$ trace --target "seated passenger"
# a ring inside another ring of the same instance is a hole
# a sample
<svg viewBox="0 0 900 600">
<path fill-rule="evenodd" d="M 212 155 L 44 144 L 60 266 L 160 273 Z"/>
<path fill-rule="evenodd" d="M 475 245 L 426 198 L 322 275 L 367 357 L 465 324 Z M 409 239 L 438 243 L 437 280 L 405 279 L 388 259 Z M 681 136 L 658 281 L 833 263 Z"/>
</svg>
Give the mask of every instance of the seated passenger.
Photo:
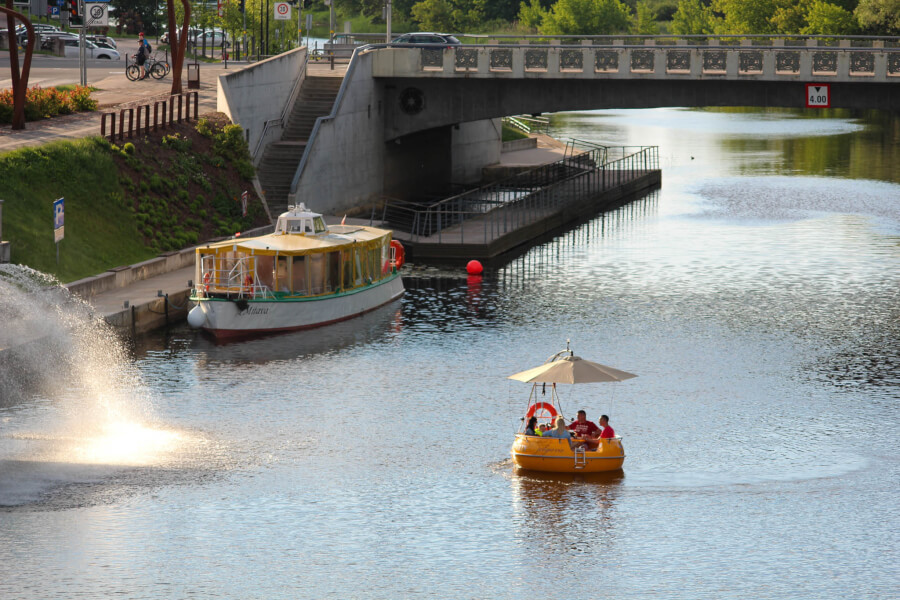
<svg viewBox="0 0 900 600">
<path fill-rule="evenodd" d="M 555 438 L 566 439 L 571 447 L 572 443 L 571 440 L 571 436 L 565 425 L 565 420 L 562 416 L 558 416 L 555 421 L 555 427 L 544 433 L 543 437 L 548 438 Z"/>
<path fill-rule="evenodd" d="M 537 417 L 532 416 L 529 420 L 524 432 L 526 436 L 527 435 L 533 436 L 540 435 L 539 430 L 537 427 Z"/>
<path fill-rule="evenodd" d="M 600 418 L 600 425 L 602 429 L 600 435 L 600 439 L 604 439 L 611 438 L 615 437 L 615 432 L 613 428 L 609 424 L 609 419 L 607 415 L 602 415 Z"/>
<path fill-rule="evenodd" d="M 567 427 L 568 429 L 573 431 L 577 437 L 585 439 L 592 439 L 598 437 L 601 431 L 597 425 L 586 419 L 586 412 L 580 409 L 577 413 L 577 419 Z"/>
</svg>

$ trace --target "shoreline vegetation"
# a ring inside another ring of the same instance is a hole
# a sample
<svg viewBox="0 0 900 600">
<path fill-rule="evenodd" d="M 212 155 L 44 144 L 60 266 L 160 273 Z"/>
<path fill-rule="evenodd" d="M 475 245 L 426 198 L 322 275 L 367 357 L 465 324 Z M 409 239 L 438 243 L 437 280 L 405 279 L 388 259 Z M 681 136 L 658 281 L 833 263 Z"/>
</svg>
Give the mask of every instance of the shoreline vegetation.
<svg viewBox="0 0 900 600">
<path fill-rule="evenodd" d="M 232 124 L 223 113 L 206 114 L 195 124 L 174 124 L 164 132 L 155 132 L 119 146 L 99 137 L 54 142 L 0 154 L 0 196 L 3 200 L 3 231 L 5 240 L 11 242 L 11 261 L 52 275 L 66 283 L 120 266 L 140 262 L 160 254 L 267 224 L 265 209 L 252 190 L 253 168 L 241 127 Z M 53 239 L 53 200 L 65 198 L 65 237 L 59 244 L 59 260 Z M 250 200 L 244 215 L 240 199 L 243 191 L 249 191 Z"/>
</svg>

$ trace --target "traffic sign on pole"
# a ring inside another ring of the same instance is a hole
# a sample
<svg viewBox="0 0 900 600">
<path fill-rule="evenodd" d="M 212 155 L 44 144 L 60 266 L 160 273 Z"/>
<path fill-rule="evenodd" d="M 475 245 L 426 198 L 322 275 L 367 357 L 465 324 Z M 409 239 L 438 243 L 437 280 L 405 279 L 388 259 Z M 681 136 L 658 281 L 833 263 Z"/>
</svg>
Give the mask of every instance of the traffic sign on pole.
<svg viewBox="0 0 900 600">
<path fill-rule="evenodd" d="M 290 20 L 291 16 L 291 6 L 286 2 L 274 2 L 274 20 Z"/>
</svg>

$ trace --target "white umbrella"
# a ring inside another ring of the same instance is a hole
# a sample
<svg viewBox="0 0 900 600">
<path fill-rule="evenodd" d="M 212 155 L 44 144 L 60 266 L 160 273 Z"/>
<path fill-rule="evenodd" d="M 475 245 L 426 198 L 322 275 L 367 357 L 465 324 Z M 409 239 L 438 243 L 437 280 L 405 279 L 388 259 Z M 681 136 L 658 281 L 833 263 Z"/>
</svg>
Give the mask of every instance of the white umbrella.
<svg viewBox="0 0 900 600">
<path fill-rule="evenodd" d="M 508 377 L 513 380 L 536 383 L 544 382 L 549 383 L 581 383 L 621 381 L 636 377 L 636 375 L 574 356 L 570 351 L 570 356 L 556 357 L 540 366 L 517 373 Z"/>
</svg>

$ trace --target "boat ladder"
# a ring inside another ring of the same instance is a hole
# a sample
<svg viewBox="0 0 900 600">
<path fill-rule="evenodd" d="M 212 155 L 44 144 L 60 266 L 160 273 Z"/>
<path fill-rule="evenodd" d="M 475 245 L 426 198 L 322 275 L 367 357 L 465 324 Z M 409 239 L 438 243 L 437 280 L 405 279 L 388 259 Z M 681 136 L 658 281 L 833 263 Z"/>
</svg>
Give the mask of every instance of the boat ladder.
<svg viewBox="0 0 900 600">
<path fill-rule="evenodd" d="M 585 468 L 587 464 L 585 452 L 585 448 L 583 446 L 579 446 L 574 449 L 574 469 L 581 469 Z"/>
</svg>

